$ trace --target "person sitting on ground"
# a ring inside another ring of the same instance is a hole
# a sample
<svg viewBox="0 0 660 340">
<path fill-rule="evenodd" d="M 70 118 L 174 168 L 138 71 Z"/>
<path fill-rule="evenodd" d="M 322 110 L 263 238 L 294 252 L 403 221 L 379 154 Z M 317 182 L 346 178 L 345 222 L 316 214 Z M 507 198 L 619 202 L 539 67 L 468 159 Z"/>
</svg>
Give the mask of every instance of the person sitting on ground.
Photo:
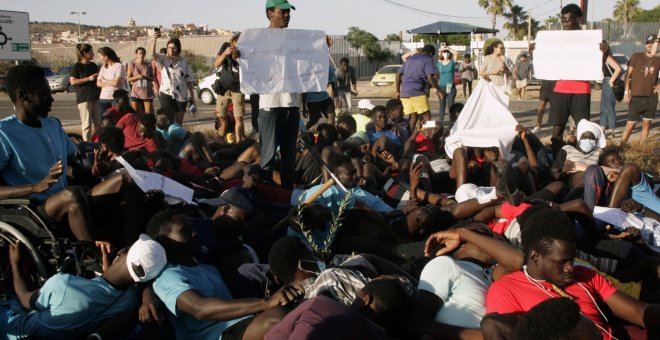
<svg viewBox="0 0 660 340">
<path fill-rule="evenodd" d="M 530 217 L 522 231 L 522 240 L 526 263 L 522 270 L 505 276 L 492 284 L 488 292 L 486 303 L 488 312 L 501 314 L 526 312 L 539 303 L 551 298 L 562 297 L 573 299 L 580 307 L 581 313 L 595 323 L 604 338 L 609 339 L 613 337 L 612 328 L 606 316 L 602 314 L 599 303 L 605 303 L 616 316 L 642 327 L 646 327 L 650 330 L 657 330 L 659 325 L 650 321 L 660 319 L 660 305 L 649 305 L 620 292 L 606 279 L 591 269 L 573 264 L 576 253 L 576 232 L 574 221 L 564 213 L 545 210 L 536 213 Z"/>
<path fill-rule="evenodd" d="M 349 114 L 355 119 L 357 126 L 357 131 L 361 131 L 366 132 L 366 126 L 371 123 L 371 112 L 375 106 L 369 99 L 361 99 L 358 103 L 358 113 L 354 114 Z"/>
<path fill-rule="evenodd" d="M 385 105 L 386 109 L 387 117 L 389 124 L 396 128 L 399 133 L 399 136 L 402 141 L 406 141 L 410 137 L 411 131 L 407 121 L 403 116 L 403 105 L 400 99 L 389 99 Z"/>
<path fill-rule="evenodd" d="M 454 225 L 448 230 L 433 234 L 427 239 L 425 252 L 427 256 L 437 256 L 426 265 L 422 271 L 415 301 L 409 318 L 408 331 L 414 336 L 428 335 L 434 338 L 465 338 L 471 335 L 481 337 L 480 324 L 482 318 L 486 313 L 486 293 L 492 282 L 509 273 L 520 270 L 524 261 L 523 254 L 495 236 L 484 224 L 468 220 Z"/>
<path fill-rule="evenodd" d="M 578 145 L 575 147 L 571 145 L 564 145 L 556 156 L 555 160 L 550 171 L 555 180 L 564 180 L 569 190 L 574 191 L 567 195 L 567 200 L 572 198 L 581 197 L 584 186 L 584 172 L 589 165 L 593 165 L 598 163 L 598 159 L 606 145 L 606 141 L 603 132 L 598 124 L 583 119 L 578 122 L 577 129 Z"/>
<path fill-rule="evenodd" d="M 122 129 L 125 137 L 125 148 L 130 151 L 134 150 L 143 149 L 149 152 L 155 152 L 160 150 L 160 145 L 162 145 L 162 138 L 158 135 L 155 134 L 156 130 L 156 119 L 154 115 L 146 114 L 140 117 L 140 116 L 134 113 L 127 113 L 122 118 L 117 121 L 116 127 Z"/>
<path fill-rule="evenodd" d="M 172 323 L 176 331 L 177 339 L 204 339 L 219 338 L 227 331 L 236 331 L 229 326 L 235 325 L 241 328 L 238 333 L 250 334 L 253 328 L 261 329 L 260 325 L 247 318 L 244 318 L 277 306 L 285 306 L 299 299 L 305 293 L 301 286 L 285 286 L 266 299 L 233 299 L 221 276 L 215 267 L 198 263 L 194 257 L 198 250 L 194 239 L 193 228 L 186 216 L 166 210 L 155 215 L 149 222 L 147 229 L 150 235 L 163 245 L 167 254 L 168 264 L 153 284 L 154 292 L 166 306 L 168 318 Z"/>
<path fill-rule="evenodd" d="M 166 144 L 165 150 L 177 154 L 180 152 L 187 138 L 190 134 L 187 130 L 177 123 L 172 121 L 169 117 L 166 111 L 161 108 L 156 111 L 156 129 L 164 139 Z"/>
<path fill-rule="evenodd" d="M 118 122 L 125 114 L 130 113 L 137 114 L 137 113 L 130 104 L 129 95 L 127 91 L 122 89 L 116 89 L 113 93 L 114 104 L 104 112 L 103 111 L 102 116 L 111 116 L 114 122 Z"/>
<path fill-rule="evenodd" d="M 386 114 L 386 107 L 378 105 L 374 107 L 372 111 L 372 123 L 367 128 L 367 135 L 368 135 L 370 144 L 373 144 L 383 137 L 385 137 L 387 142 L 401 147 L 402 143 L 399 130 L 395 127 L 390 126 L 388 123 L 388 118 Z"/>
<path fill-rule="evenodd" d="M 349 308 L 325 296 L 320 296 L 307 300 L 285 316 L 283 320 L 271 328 L 266 335 L 265 340 L 286 339 L 340 339 L 344 338 L 363 339 L 388 339 L 398 335 L 402 319 L 408 309 L 410 299 L 407 293 L 398 280 L 388 277 L 381 277 L 368 282 L 359 292 L 356 298 Z"/>
<path fill-rule="evenodd" d="M 3 306 L 0 316 L 0 332 L 13 339 L 19 339 L 27 337 L 58 338 L 65 334 L 69 337 L 80 338 L 96 331 L 97 338 L 110 335 L 98 330 L 103 322 L 121 313 L 137 309 L 140 293 L 137 283 L 147 282 L 157 277 L 167 263 L 165 251 L 161 245 L 143 234 L 133 245 L 118 252 L 116 258 L 101 276 L 89 279 L 62 273 L 56 274 L 47 280 L 40 288 L 28 287 L 27 280 L 23 275 L 25 266 L 30 262 L 26 260 L 27 253 L 24 245 L 19 239 L 15 244 L 8 247 L 13 276 L 14 288 L 17 300 L 9 300 L 9 308 Z M 118 337 L 122 334 L 113 334 Z"/>
</svg>

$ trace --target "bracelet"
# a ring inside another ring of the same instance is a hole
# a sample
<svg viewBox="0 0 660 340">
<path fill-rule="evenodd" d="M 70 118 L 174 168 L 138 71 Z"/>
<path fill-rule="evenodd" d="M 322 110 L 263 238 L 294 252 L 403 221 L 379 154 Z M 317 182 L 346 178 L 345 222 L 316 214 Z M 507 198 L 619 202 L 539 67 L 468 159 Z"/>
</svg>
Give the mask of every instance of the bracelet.
<svg viewBox="0 0 660 340">
<path fill-rule="evenodd" d="M 98 333 L 94 333 L 90 334 L 87 338 L 88 340 L 93 339 L 98 340 L 102 340 L 102 336 Z"/>
</svg>

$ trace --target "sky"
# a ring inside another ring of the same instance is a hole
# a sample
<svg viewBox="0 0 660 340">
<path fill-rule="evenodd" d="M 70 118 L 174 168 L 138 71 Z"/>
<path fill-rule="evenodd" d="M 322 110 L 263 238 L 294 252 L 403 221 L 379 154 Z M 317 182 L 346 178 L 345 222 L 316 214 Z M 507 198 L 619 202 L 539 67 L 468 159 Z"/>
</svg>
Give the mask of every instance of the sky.
<svg viewBox="0 0 660 340">
<path fill-rule="evenodd" d="M 0 10 L 7 10 L 28 12 L 32 21 L 78 22 L 78 17 L 72 11 L 87 12 L 79 17 L 82 24 L 107 26 L 125 25 L 131 17 L 140 26 L 162 25 L 169 28 L 173 23 L 207 25 L 211 28 L 221 28 L 240 31 L 246 28 L 266 27 L 268 23 L 265 14 L 265 0 L 217 0 L 213 1 L 201 0 L 176 1 L 172 0 L 115 0 L 110 2 L 82 0 L 2 0 Z M 388 34 L 411 29 L 438 21 L 452 21 L 487 27 L 491 27 L 491 18 L 476 0 L 295 0 L 289 1 L 298 9 L 292 12 L 289 28 L 318 29 L 332 35 L 345 35 L 349 27 L 355 26 L 372 33 L 382 39 Z M 518 0 L 514 2 L 532 12 L 532 16 L 541 22 L 549 16 L 559 12 L 561 0 Z M 611 17 L 615 0 L 591 0 L 586 19 L 596 21 Z M 649 9 L 657 4 L 657 0 L 640 0 L 640 8 Z M 498 16 L 497 25 L 500 30 L 505 19 Z M 571 1 L 563 0 L 564 5 Z"/>
</svg>

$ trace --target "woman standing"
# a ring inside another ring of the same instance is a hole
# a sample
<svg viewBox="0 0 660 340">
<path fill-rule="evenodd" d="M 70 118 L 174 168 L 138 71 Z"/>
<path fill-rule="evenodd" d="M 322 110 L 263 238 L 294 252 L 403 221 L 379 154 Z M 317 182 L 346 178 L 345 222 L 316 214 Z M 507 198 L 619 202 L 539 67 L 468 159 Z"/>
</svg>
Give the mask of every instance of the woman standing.
<svg viewBox="0 0 660 340">
<path fill-rule="evenodd" d="M 98 108 L 99 90 L 95 84 L 99 71 L 98 66 L 92 62 L 94 55 L 92 46 L 88 44 L 77 44 L 76 49 L 78 60 L 71 70 L 70 77 L 70 85 L 75 86 L 76 98 L 76 102 L 80 113 L 81 125 L 81 134 L 84 141 L 90 141 L 92 134 L 92 123 L 96 132 L 100 129 L 101 115 Z"/>
<path fill-rule="evenodd" d="M 444 119 L 446 108 L 453 106 L 456 95 L 456 90 L 454 82 L 455 61 L 453 58 L 455 54 L 448 48 L 444 48 L 440 51 L 437 64 L 436 65 L 438 77 L 438 85 L 440 89 L 438 93 L 440 107 L 439 116 L 439 121 L 442 123 Z"/>
<path fill-rule="evenodd" d="M 125 89 L 126 73 L 126 69 L 113 49 L 109 47 L 102 47 L 97 50 L 100 56 L 99 59 L 101 63 L 101 68 L 97 80 L 97 85 L 101 90 L 99 104 L 99 111 L 101 115 L 112 106 L 113 96 L 114 91 L 118 89 Z"/>
<path fill-rule="evenodd" d="M 190 103 L 191 107 L 195 104 L 193 85 L 194 77 L 191 69 L 186 59 L 180 56 L 181 50 L 181 44 L 179 38 L 171 38 L 167 43 L 167 50 L 165 56 L 156 52 L 156 45 L 157 39 L 161 36 L 160 32 L 156 32 L 151 52 L 155 61 L 156 61 L 161 74 L 160 90 L 159 96 L 161 107 L 165 109 L 168 114 L 178 124 L 182 126 L 187 103 Z"/>
<path fill-rule="evenodd" d="M 150 64 L 145 61 L 146 51 L 143 47 L 139 47 L 135 50 L 136 58 L 128 65 L 128 80 L 132 85 L 130 94 L 131 100 L 131 105 L 136 112 L 140 114 L 144 113 L 153 114 L 153 101 L 154 93 L 152 83 L 154 79 L 153 70 Z"/>
<path fill-rule="evenodd" d="M 465 53 L 462 65 L 459 71 L 461 75 L 463 91 L 463 97 L 467 99 L 472 92 L 472 83 L 476 75 L 477 71 L 475 66 L 471 59 L 471 54 Z M 466 93 L 466 87 L 468 91 Z"/>
<path fill-rule="evenodd" d="M 614 138 L 614 130 L 616 126 L 616 116 L 615 105 L 616 101 L 613 90 L 614 81 L 621 75 L 622 69 L 620 66 L 612 56 L 611 50 L 608 45 L 607 50 L 603 53 L 602 70 L 604 77 L 602 81 L 601 99 L 600 106 L 601 113 L 600 116 L 600 125 L 604 132 L 606 138 L 609 139 Z"/>
<path fill-rule="evenodd" d="M 486 55 L 483 59 L 483 64 L 480 71 L 482 78 L 489 81 L 497 88 L 501 90 L 504 95 L 507 92 L 505 78 L 505 76 L 511 76 L 511 72 L 507 66 L 505 56 L 503 55 L 504 51 L 504 44 L 500 41 L 495 41 L 486 50 Z"/>
</svg>

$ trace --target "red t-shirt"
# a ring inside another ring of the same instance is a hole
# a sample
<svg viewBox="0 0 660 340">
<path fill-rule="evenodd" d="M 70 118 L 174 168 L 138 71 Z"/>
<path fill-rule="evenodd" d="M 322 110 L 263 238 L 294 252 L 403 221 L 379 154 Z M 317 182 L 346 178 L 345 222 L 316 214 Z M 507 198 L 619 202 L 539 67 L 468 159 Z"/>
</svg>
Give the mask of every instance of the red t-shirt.
<svg viewBox="0 0 660 340">
<path fill-rule="evenodd" d="M 436 147 L 434 143 L 433 143 L 431 139 L 419 132 L 415 138 L 415 140 L 418 144 L 416 151 L 419 152 L 428 152 L 435 153 L 436 151 Z"/>
<path fill-rule="evenodd" d="M 500 207 L 500 212 L 502 217 L 497 220 L 494 220 L 488 223 L 488 227 L 494 232 L 501 234 L 505 232 L 512 220 L 516 218 L 521 214 L 527 209 L 533 205 L 522 202 L 518 207 L 510 205 L 508 202 L 504 202 Z"/>
<path fill-rule="evenodd" d="M 590 94 L 591 86 L 589 81 L 564 80 L 557 80 L 555 83 L 554 92 L 568 94 Z"/>
<path fill-rule="evenodd" d="M 535 286 L 533 279 L 527 277 L 523 271 L 519 271 L 504 276 L 492 284 L 488 291 L 486 301 L 487 313 L 497 312 L 501 314 L 514 313 L 521 314 L 528 311 L 539 303 L 551 298 L 559 297 L 561 296 L 552 289 L 552 285 L 544 281 L 537 281 Z M 574 266 L 574 281 L 580 283 L 582 287 L 575 283 L 570 284 L 562 289 L 579 305 L 582 313 L 596 324 L 612 333 L 611 329 L 603 318 L 594 303 L 592 297 L 600 305 L 618 290 L 604 277 L 592 269 L 581 266 Z M 604 340 L 612 338 L 600 329 Z"/>
<path fill-rule="evenodd" d="M 125 140 L 125 148 L 131 151 L 143 148 L 149 152 L 154 152 L 159 150 L 156 142 L 153 138 L 145 138 L 139 135 L 140 118 L 137 114 L 127 113 L 117 122 L 116 127 L 122 129 Z"/>
</svg>

